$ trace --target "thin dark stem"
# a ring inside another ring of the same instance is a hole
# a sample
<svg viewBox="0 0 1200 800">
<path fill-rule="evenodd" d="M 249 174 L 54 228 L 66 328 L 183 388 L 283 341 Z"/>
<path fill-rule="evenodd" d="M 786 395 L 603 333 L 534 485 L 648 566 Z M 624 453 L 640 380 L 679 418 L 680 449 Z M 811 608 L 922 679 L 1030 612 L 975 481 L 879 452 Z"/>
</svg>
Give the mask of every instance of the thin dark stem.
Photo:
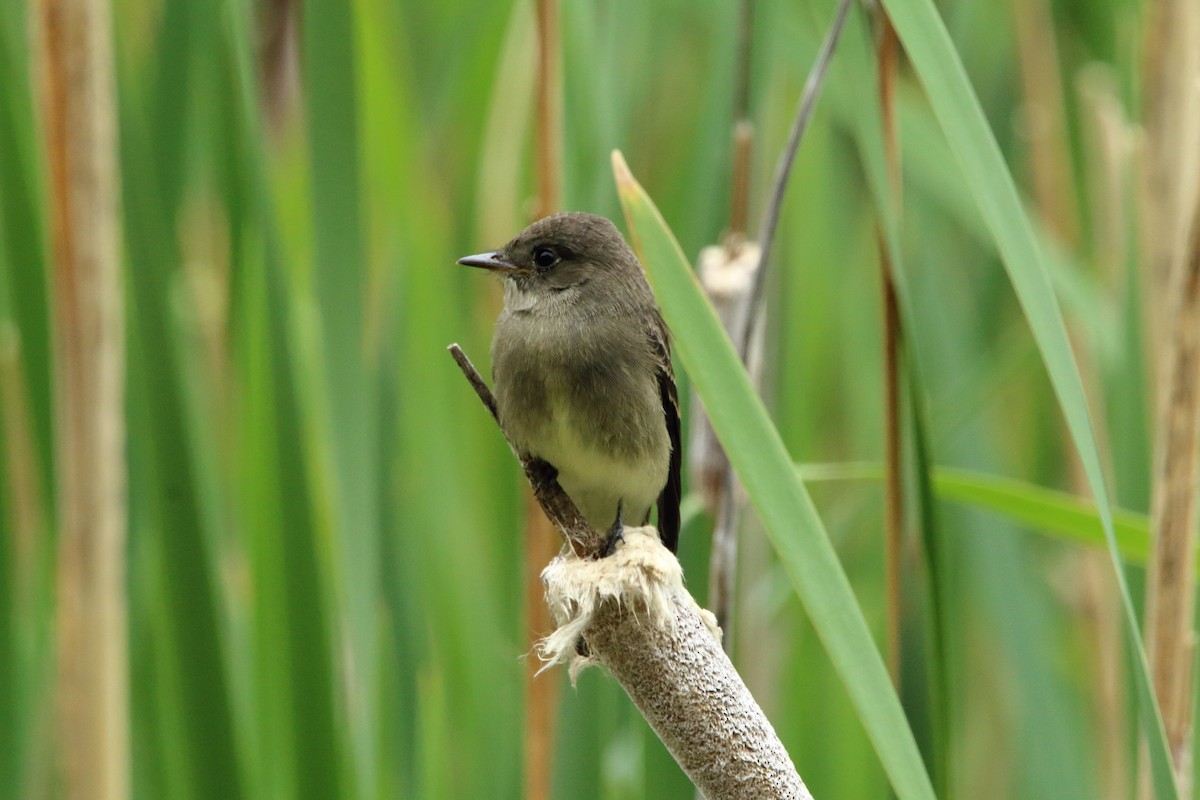
<svg viewBox="0 0 1200 800">
<path fill-rule="evenodd" d="M 901 454 L 899 408 L 899 316 L 896 292 L 891 273 L 891 264 L 886 245 L 880 233 L 879 242 L 884 324 L 884 359 L 885 503 L 885 572 L 887 664 L 894 686 L 900 686 L 902 569 L 902 532 L 904 512 L 901 478 Z"/>
<path fill-rule="evenodd" d="M 768 204 L 765 210 L 758 237 L 761 252 L 748 307 L 750 313 L 745 315 L 745 327 L 740 343 L 742 361 L 746 362 L 752 338 L 753 328 L 760 316 L 757 312 L 765 286 L 766 266 L 769 262 L 784 196 L 799 145 L 810 120 L 833 53 L 845 24 L 853 0 L 841 0 L 834 20 L 826 36 L 804 88 L 787 145 L 778 163 Z"/>
<path fill-rule="evenodd" d="M 901 459 L 898 361 L 900 338 L 899 314 L 891 260 L 884 235 L 880 227 L 878 235 L 883 306 L 885 473 L 885 571 L 887 664 L 894 686 L 900 686 L 902 572 L 901 547 L 904 510 L 901 480 Z M 891 199 L 899 199 L 899 159 L 894 114 L 894 93 L 898 43 L 895 31 L 886 13 L 882 13 L 878 52 L 880 98 Z"/>
<path fill-rule="evenodd" d="M 596 558 L 603 551 L 608 539 L 608 532 L 599 532 L 592 528 L 557 481 L 557 474 L 551 465 L 518 450 L 507 437 L 501 425 L 501 431 L 519 459 L 538 504 L 570 544 L 576 555 L 582 558 Z M 500 426 L 494 396 L 482 377 L 456 342 L 447 348 L 481 401 Z"/>
</svg>

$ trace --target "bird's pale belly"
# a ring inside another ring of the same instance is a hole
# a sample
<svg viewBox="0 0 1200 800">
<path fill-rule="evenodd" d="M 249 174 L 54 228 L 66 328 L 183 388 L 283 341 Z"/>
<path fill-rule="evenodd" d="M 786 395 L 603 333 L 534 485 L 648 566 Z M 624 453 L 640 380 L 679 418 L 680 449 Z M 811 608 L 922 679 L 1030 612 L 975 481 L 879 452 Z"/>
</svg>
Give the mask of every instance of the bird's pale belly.
<svg viewBox="0 0 1200 800">
<path fill-rule="evenodd" d="M 642 525 L 666 484 L 668 474 L 670 446 L 665 424 L 649 418 L 661 414 L 651 387 L 646 385 L 647 397 L 628 404 L 613 403 L 603 421 L 604 429 L 584 421 L 596 416 L 573 406 L 568 394 L 555 387 L 522 397 L 514 388 L 545 387 L 545 383 L 519 380 L 512 383 L 497 382 L 501 421 L 515 447 L 549 463 L 558 471 L 558 481 L 591 525 L 599 530 L 607 530 L 615 520 L 619 501 L 624 524 Z M 533 403 L 536 396 L 541 414 L 525 415 L 510 413 L 515 402 Z"/>
<path fill-rule="evenodd" d="M 652 454 L 656 449 L 667 453 L 663 448 L 649 448 L 637 457 L 632 458 L 596 447 L 595 437 L 577 428 L 569 412 L 560 407 L 555 409 L 543 430 L 536 455 L 554 466 L 558 472 L 558 481 L 591 525 L 600 530 L 608 529 L 616 518 L 618 500 L 622 505 L 622 518 L 626 524 L 641 525 L 665 485 L 668 468 L 667 458 L 655 458 Z"/>
</svg>

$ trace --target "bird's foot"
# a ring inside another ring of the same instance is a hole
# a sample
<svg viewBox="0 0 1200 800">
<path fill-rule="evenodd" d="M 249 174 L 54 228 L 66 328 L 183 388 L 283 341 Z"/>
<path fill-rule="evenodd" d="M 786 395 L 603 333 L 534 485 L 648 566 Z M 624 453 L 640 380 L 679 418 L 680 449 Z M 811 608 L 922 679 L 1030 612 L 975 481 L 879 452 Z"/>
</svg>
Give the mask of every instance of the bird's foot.
<svg viewBox="0 0 1200 800">
<path fill-rule="evenodd" d="M 618 541 L 624 544 L 622 512 L 622 501 L 618 501 L 618 505 L 616 518 L 609 530 L 609 535 L 600 554 L 602 558 L 610 556 L 615 552 Z"/>
</svg>

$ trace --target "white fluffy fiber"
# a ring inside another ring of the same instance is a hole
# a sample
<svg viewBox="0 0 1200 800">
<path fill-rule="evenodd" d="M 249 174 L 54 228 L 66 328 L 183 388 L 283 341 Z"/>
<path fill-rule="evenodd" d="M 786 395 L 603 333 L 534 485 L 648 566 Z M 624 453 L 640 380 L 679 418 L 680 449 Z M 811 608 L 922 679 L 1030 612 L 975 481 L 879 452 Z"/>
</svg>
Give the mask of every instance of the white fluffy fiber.
<svg viewBox="0 0 1200 800">
<path fill-rule="evenodd" d="M 605 602 L 613 602 L 631 609 L 641 623 L 667 629 L 675 623 L 675 602 L 696 603 L 683 586 L 682 569 L 676 557 L 661 544 L 657 529 L 647 526 L 624 529 L 624 543 L 609 557 L 597 559 L 581 559 L 569 550 L 555 558 L 542 572 L 546 601 L 558 625 L 557 629 L 537 644 L 538 655 L 545 663 L 543 670 L 557 664 L 569 663 L 569 673 L 573 684 L 580 670 L 592 663 L 595 658 L 579 654 L 578 642 L 591 625 L 595 615 Z M 720 632 L 711 613 L 701 609 L 701 614 L 716 639 L 720 641 Z"/>
</svg>

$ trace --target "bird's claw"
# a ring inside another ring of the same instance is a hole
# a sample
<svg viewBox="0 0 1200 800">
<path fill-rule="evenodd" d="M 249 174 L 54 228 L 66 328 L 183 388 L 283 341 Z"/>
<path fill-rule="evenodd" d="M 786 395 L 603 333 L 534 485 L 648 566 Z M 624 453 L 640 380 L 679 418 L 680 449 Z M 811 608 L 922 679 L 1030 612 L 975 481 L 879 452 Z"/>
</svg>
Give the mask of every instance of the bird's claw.
<svg viewBox="0 0 1200 800">
<path fill-rule="evenodd" d="M 600 553 L 600 557 L 604 558 L 611 555 L 615 552 L 618 541 L 624 544 L 622 510 L 623 501 L 618 501 L 616 518 L 609 530 L 609 534 L 604 546 Z"/>
</svg>

